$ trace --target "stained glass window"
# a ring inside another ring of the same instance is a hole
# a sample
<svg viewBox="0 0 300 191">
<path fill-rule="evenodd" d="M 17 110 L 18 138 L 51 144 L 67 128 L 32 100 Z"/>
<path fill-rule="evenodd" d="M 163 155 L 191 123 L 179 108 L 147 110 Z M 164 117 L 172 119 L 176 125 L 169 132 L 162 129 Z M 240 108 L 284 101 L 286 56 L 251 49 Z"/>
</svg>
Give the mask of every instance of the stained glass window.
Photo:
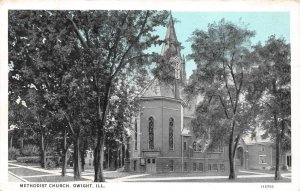
<svg viewBox="0 0 300 191">
<path fill-rule="evenodd" d="M 173 134 L 174 124 L 174 120 L 175 119 L 171 118 L 169 120 L 169 149 L 172 150 L 174 149 L 173 138 Z"/>
<path fill-rule="evenodd" d="M 154 149 L 154 119 L 153 117 L 149 117 L 149 149 Z"/>
<path fill-rule="evenodd" d="M 135 150 L 137 150 L 137 120 L 135 120 L 135 131 L 134 129 L 135 133 Z"/>
</svg>

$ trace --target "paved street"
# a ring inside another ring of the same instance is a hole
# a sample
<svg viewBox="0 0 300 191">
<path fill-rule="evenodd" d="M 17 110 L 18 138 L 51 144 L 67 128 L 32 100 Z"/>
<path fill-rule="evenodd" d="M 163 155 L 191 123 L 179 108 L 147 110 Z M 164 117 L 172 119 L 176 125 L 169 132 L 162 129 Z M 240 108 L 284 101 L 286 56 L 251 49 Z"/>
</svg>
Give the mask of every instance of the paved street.
<svg viewBox="0 0 300 191">
<path fill-rule="evenodd" d="M 233 181 L 229 181 L 227 175 L 219 175 L 195 173 L 174 173 L 152 174 L 137 174 L 125 172 L 111 171 L 105 171 L 104 174 L 106 178 L 106 182 L 274 182 L 274 176 L 273 172 L 250 171 L 246 170 L 240 170 L 238 173 L 238 178 Z M 61 170 L 59 169 L 48 170 L 40 168 L 39 166 L 29 166 L 14 162 L 9 162 L 9 181 L 14 182 L 69 182 L 74 181 L 73 176 L 72 169 L 68 169 L 65 177 L 61 177 Z M 82 174 L 82 179 L 78 181 L 88 182 L 92 182 L 94 178 L 94 174 L 92 169 L 86 169 Z M 278 182 L 291 182 L 291 172 L 282 172 L 283 179 Z"/>
</svg>

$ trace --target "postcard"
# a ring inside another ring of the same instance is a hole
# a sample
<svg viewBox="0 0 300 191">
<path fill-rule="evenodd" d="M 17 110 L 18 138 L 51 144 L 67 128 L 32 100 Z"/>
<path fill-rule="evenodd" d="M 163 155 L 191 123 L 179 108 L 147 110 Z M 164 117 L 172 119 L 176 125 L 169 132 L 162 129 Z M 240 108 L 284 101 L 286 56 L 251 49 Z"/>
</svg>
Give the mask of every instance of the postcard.
<svg viewBox="0 0 300 191">
<path fill-rule="evenodd" d="M 171 190 L 193 189 L 234 190 L 300 190 L 299 118 L 300 102 L 299 97 L 300 89 L 298 84 L 300 71 L 299 57 L 300 23 L 299 3 L 291 1 L 137 1 L 120 0 L 116 1 L 4 1 L 1 5 L 1 72 L 1 173 L 0 190 L 120 190 L 160 189 Z"/>
</svg>

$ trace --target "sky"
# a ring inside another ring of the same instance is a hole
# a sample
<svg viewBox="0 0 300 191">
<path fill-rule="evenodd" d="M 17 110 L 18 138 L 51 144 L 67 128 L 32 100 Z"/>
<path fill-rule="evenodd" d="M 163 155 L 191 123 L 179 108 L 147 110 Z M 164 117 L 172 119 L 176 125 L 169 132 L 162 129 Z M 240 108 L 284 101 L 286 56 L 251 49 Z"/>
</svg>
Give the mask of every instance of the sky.
<svg viewBox="0 0 300 191">
<path fill-rule="evenodd" d="M 290 40 L 290 17 L 289 12 L 172 12 L 173 18 L 179 22 L 175 22 L 175 29 L 178 40 L 184 48 L 181 52 L 181 54 L 187 55 L 191 53 L 191 43 L 187 41 L 191 35 L 193 31 L 197 29 L 207 31 L 208 24 L 215 22 L 219 22 L 223 17 L 227 21 L 240 25 L 239 23 L 243 23 L 246 24 L 248 29 L 256 31 L 256 35 L 251 40 L 251 45 L 254 45 L 261 41 L 262 45 L 267 40 L 269 36 L 274 35 L 277 37 L 283 37 L 289 44 Z M 195 63 L 190 60 L 186 62 L 186 72 L 188 78 L 192 73 L 192 72 L 196 67 Z M 158 27 L 155 33 L 159 35 L 162 40 L 164 39 L 167 29 L 166 27 Z M 152 48 L 151 47 L 151 51 L 160 53 L 161 49 L 160 45 Z"/>
</svg>

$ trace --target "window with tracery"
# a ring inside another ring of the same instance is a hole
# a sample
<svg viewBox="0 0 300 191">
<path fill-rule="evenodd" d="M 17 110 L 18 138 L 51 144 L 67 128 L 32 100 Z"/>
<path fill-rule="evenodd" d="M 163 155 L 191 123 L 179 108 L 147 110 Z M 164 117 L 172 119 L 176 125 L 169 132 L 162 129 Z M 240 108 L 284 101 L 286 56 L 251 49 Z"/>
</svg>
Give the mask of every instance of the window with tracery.
<svg viewBox="0 0 300 191">
<path fill-rule="evenodd" d="M 154 149 L 154 119 L 153 117 L 149 117 L 149 149 Z"/>
<path fill-rule="evenodd" d="M 169 120 L 169 150 L 174 150 L 174 143 L 173 139 L 175 138 L 173 138 L 174 124 L 174 120 L 175 119 L 171 118 Z"/>
<path fill-rule="evenodd" d="M 134 135 L 135 137 L 135 150 L 137 150 L 137 120 L 135 120 L 135 131 L 134 129 L 135 133 Z"/>
</svg>

